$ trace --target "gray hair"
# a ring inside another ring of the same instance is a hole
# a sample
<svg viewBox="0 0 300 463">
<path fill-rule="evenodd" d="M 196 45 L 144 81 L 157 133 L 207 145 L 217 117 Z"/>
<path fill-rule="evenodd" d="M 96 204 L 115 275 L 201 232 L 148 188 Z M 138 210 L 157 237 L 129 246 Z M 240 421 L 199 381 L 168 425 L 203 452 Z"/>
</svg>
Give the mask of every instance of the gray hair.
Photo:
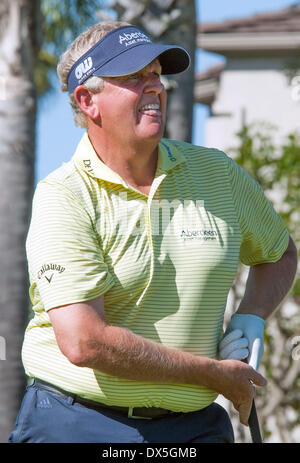
<svg viewBox="0 0 300 463">
<path fill-rule="evenodd" d="M 110 21 L 106 22 L 101 22 L 92 26 L 86 30 L 76 38 L 62 55 L 57 66 L 57 73 L 62 85 L 61 86 L 61 91 L 68 92 L 68 85 L 67 81 L 69 72 L 74 63 L 94 45 L 108 33 L 112 30 L 129 24 L 125 22 L 115 21 Z M 87 127 L 86 116 L 81 110 L 73 94 L 69 94 L 70 105 L 71 105 L 73 111 L 73 115 L 75 123 L 78 127 L 85 128 Z M 91 93 L 99 93 L 103 88 L 104 80 L 97 76 L 92 76 L 83 83 Z"/>
</svg>

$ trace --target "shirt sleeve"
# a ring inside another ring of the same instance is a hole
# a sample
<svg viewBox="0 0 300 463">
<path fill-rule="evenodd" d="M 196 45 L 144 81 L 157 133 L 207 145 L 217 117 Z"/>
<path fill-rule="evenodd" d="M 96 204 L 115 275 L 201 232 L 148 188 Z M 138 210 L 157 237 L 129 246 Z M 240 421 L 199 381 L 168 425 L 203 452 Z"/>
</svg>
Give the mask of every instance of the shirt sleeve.
<svg viewBox="0 0 300 463">
<path fill-rule="evenodd" d="M 114 285 L 114 281 L 105 262 L 98 237 L 94 227 L 93 220 L 75 195 L 63 184 L 40 182 L 37 187 L 33 201 L 32 216 L 26 243 L 26 247 L 30 277 L 34 292 L 38 291 L 40 295 L 42 304 L 46 310 L 63 305 L 90 300 L 98 297 Z"/>
<path fill-rule="evenodd" d="M 229 174 L 231 185 L 233 198 L 241 233 L 240 261 L 246 265 L 252 265 L 276 262 L 280 259 L 287 248 L 289 240 L 289 233 L 282 219 L 276 212 L 272 204 L 266 197 L 258 182 L 254 179 L 232 159 L 228 158 L 229 166 Z"/>
</svg>

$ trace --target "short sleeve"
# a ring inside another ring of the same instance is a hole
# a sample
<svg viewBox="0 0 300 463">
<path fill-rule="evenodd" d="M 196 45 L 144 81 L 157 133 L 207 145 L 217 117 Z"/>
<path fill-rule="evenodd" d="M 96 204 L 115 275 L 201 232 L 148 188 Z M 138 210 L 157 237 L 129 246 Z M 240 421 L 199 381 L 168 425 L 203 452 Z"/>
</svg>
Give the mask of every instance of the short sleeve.
<svg viewBox="0 0 300 463">
<path fill-rule="evenodd" d="M 26 243 L 27 258 L 31 282 L 39 292 L 43 306 L 46 310 L 63 305 L 90 300 L 95 298 L 106 292 L 114 283 L 113 278 L 108 270 L 93 223 L 92 219 L 79 200 L 72 191 L 62 184 L 44 182 L 39 183 L 36 189 L 33 201 L 32 216 Z"/>
<path fill-rule="evenodd" d="M 258 182 L 254 179 L 232 159 L 228 158 L 229 166 L 229 174 L 234 204 L 240 228 L 242 238 L 240 250 L 240 261 L 246 265 L 254 265 L 262 263 L 267 263 L 276 262 L 280 259 L 287 248 L 289 240 L 289 233 L 282 219 L 276 212 L 272 204 L 266 197 Z"/>
</svg>

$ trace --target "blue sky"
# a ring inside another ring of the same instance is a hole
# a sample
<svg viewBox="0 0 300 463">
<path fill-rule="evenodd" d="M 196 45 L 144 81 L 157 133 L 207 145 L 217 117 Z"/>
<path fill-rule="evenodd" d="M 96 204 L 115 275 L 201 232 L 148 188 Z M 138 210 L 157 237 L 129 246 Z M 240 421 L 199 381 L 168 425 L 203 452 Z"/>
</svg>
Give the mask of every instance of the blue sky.
<svg viewBox="0 0 300 463">
<path fill-rule="evenodd" d="M 82 136 L 83 130 L 76 127 L 73 121 L 72 113 L 69 105 L 67 95 L 59 91 L 59 83 L 57 78 L 55 89 L 51 94 L 41 100 L 39 104 L 37 127 L 37 151 L 35 171 L 36 171 L 36 182 L 42 179 L 52 171 L 71 158 L 78 142 Z M 219 21 L 238 17 L 249 16 L 256 13 L 281 9 L 298 2 L 290 0 L 196 0 L 198 21 L 204 22 Z M 198 128 L 194 131 L 193 142 L 200 145 L 205 145 L 204 133 L 203 129 L 208 112 L 206 106 L 197 104 L 195 106 L 194 127 Z M 221 56 L 210 53 L 201 51 L 197 52 L 196 71 L 202 71 L 224 59 Z"/>
</svg>

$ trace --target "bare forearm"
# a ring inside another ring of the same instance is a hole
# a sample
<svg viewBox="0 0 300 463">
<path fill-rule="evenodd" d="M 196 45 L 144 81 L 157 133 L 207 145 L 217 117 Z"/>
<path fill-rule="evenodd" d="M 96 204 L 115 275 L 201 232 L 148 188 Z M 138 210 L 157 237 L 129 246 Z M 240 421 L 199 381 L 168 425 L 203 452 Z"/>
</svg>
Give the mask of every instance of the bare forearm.
<svg viewBox="0 0 300 463">
<path fill-rule="evenodd" d="M 157 342 L 142 337 L 124 328 L 107 324 L 104 311 L 104 298 L 102 297 L 83 303 L 72 304 L 63 308 L 54 308 L 48 312 L 53 326 L 58 344 L 63 354 L 75 365 L 94 369 L 116 377 L 142 382 L 184 384 L 190 384 L 206 387 L 224 395 L 239 410 L 242 421 L 246 423 L 252 402 L 253 392 L 250 381 L 262 386 L 265 381 L 255 370 L 240 361 L 232 360 L 221 361 L 193 354 L 165 346 Z"/>
<path fill-rule="evenodd" d="M 212 383 L 211 378 L 215 360 L 204 357 L 197 356 L 192 354 L 168 347 L 137 335 L 125 329 L 119 327 L 107 325 L 100 338 L 89 343 L 89 348 L 85 347 L 86 356 L 81 365 L 79 365 L 99 370 L 110 375 L 138 381 L 145 381 L 165 383 L 177 383 L 196 384 L 211 387 Z"/>
<path fill-rule="evenodd" d="M 297 267 L 297 251 L 291 239 L 289 246 L 286 252 L 278 262 L 262 264 L 251 267 L 246 286 L 245 294 L 238 309 L 237 313 L 248 313 L 257 315 L 265 319 L 277 308 L 289 291 L 293 283 Z"/>
<path fill-rule="evenodd" d="M 96 351 L 94 345 L 94 355 L 83 366 L 99 370 L 111 375 L 133 380 L 145 382 L 159 383 L 190 384 L 207 387 L 221 394 L 233 403 L 240 415 L 240 419 L 243 424 L 247 424 L 254 391 L 251 382 L 260 386 L 265 385 L 265 380 L 260 374 L 244 363 L 236 360 L 228 360 L 220 361 L 199 356 L 167 347 L 138 336 L 133 333 L 118 327 L 107 326 L 104 333 L 102 333 L 103 341 Z"/>
<path fill-rule="evenodd" d="M 165 383 L 183 383 L 207 386 L 212 388 L 213 384 L 211 380 L 215 366 L 218 361 L 204 357 L 197 356 L 177 349 L 167 347 L 162 344 L 140 336 L 122 327 L 110 325 L 106 321 L 104 309 L 104 298 L 102 296 L 94 300 L 53 309 L 48 312 L 53 326 L 58 344 L 63 354 L 75 365 L 94 369 L 113 376 L 139 381 L 145 381 Z"/>
</svg>

